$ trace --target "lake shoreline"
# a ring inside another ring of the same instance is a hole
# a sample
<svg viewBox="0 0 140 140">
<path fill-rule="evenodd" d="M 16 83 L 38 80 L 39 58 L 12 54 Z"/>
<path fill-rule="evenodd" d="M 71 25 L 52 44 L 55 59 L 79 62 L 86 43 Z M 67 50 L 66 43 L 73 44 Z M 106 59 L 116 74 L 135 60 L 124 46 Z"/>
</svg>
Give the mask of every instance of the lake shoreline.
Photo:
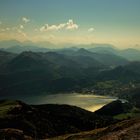
<svg viewBox="0 0 140 140">
<path fill-rule="evenodd" d="M 35 96 L 29 96 L 11 97 L 7 97 L 7 99 L 18 100 L 20 100 L 28 104 L 33 105 L 53 104 L 68 105 L 76 106 L 92 112 L 93 112 L 99 109 L 105 105 L 109 103 L 118 99 L 118 98 L 110 96 L 105 96 L 92 94 L 80 93 L 58 93 L 56 94 L 39 95 Z M 4 97 L 3 99 L 5 99 Z"/>
</svg>

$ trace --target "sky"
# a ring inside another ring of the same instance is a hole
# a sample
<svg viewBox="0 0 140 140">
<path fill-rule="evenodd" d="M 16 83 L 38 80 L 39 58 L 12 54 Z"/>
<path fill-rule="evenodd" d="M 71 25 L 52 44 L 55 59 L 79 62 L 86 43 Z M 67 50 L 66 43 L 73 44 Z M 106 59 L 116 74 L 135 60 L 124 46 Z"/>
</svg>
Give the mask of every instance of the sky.
<svg viewBox="0 0 140 140">
<path fill-rule="evenodd" d="M 0 40 L 10 40 L 15 39 L 19 41 L 24 41 L 29 40 L 34 42 L 38 42 L 47 41 L 56 44 L 61 44 L 59 43 L 67 44 L 71 43 L 76 44 L 105 43 L 112 44 L 118 47 L 126 47 L 133 46 L 140 43 L 140 0 L 0 0 Z"/>
</svg>

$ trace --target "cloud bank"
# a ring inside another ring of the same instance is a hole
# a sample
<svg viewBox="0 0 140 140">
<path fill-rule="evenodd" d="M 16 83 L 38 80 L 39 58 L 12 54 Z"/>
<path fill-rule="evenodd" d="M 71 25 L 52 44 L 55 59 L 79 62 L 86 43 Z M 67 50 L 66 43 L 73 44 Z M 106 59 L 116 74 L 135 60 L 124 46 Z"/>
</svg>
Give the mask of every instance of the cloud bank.
<svg viewBox="0 0 140 140">
<path fill-rule="evenodd" d="M 52 25 L 46 24 L 40 28 L 41 33 L 42 32 L 51 31 L 57 31 L 63 29 L 69 30 L 73 30 L 78 29 L 79 26 L 75 23 L 74 23 L 72 19 L 69 19 L 67 23 L 61 23 L 58 25 Z"/>
<path fill-rule="evenodd" d="M 69 19 L 68 23 L 67 21 L 67 25 L 66 29 L 70 30 L 77 29 L 78 29 L 79 26 L 78 25 L 74 23 L 72 19 Z"/>
</svg>

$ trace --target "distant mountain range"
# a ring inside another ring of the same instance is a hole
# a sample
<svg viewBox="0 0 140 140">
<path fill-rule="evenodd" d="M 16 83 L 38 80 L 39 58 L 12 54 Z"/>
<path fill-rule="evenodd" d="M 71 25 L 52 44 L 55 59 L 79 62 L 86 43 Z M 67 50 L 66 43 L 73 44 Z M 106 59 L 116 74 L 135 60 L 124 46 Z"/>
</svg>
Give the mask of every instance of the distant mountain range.
<svg viewBox="0 0 140 140">
<path fill-rule="evenodd" d="M 62 49 L 53 51 L 45 52 L 33 52 L 29 51 L 23 52 L 19 54 L 7 52 L 5 51 L 0 51 L 0 59 L 1 57 L 0 66 L 0 92 L 2 96 L 6 95 L 10 96 L 11 95 L 24 94 L 28 95 L 29 94 L 36 94 L 54 92 L 66 92 L 70 91 L 77 90 L 88 87 L 89 85 L 93 85 L 98 81 L 113 80 L 117 80 L 122 82 L 139 81 L 140 79 L 140 62 L 130 62 L 126 59 L 113 53 L 111 54 L 95 52 L 92 52 L 83 48 L 77 49 L 68 48 L 66 49 Z"/>
<path fill-rule="evenodd" d="M 119 50 L 110 46 L 100 46 L 96 47 L 97 43 L 94 48 L 75 47 L 56 49 L 45 48 L 30 44 L 24 46 L 19 44 L 14 46 L 5 48 L 0 50 L 0 99 L 8 98 L 13 99 L 26 98 L 34 96 L 38 96 L 57 93 L 70 93 L 75 92 L 99 94 L 110 95 L 116 96 L 126 100 L 121 101 L 119 100 L 112 102 L 95 112 L 90 112 L 75 106 L 50 104 L 42 105 L 29 105 L 20 101 L 4 100 L 0 100 L 0 139 L 9 138 L 12 136 L 14 138 L 20 139 L 24 137 L 28 139 L 41 139 L 72 133 L 81 132 L 77 134 L 73 134 L 62 136 L 55 138 L 58 140 L 67 139 L 99 139 L 97 138 L 106 139 L 106 138 L 114 140 L 114 133 L 117 134 L 117 138 L 125 137 L 129 134 L 129 137 L 135 138 L 137 127 L 139 130 L 139 119 L 129 120 L 116 123 L 117 122 L 130 117 L 136 117 L 140 112 L 140 94 L 139 96 L 140 90 L 139 86 L 140 80 L 140 66 L 139 51 L 133 49 Z M 93 130 L 88 132 L 83 132 L 81 131 Z M 130 130 L 133 133 L 126 133 Z M 122 135 L 121 131 L 125 132 Z M 111 124 L 114 125 L 107 126 Z"/>
<path fill-rule="evenodd" d="M 0 41 L 0 48 L 6 49 L 14 46 L 31 46 L 46 47 L 50 48 L 48 47 L 53 48 L 55 47 L 55 45 L 49 42 L 39 42 L 35 43 L 31 41 L 27 41 L 29 40 L 22 42 L 15 40 L 6 40 L 4 41 Z"/>
<path fill-rule="evenodd" d="M 123 49 L 118 49 L 112 45 L 108 44 L 99 44 L 79 45 L 65 44 L 67 45 L 62 44 L 56 45 L 49 42 L 38 42 L 34 43 L 30 41 L 20 42 L 16 40 L 10 40 L 6 41 L 0 41 L 0 50 L 3 50 L 8 52 L 19 53 L 26 51 L 41 52 L 56 51 L 54 52 L 58 51 L 66 54 L 71 52 L 72 53 L 80 48 L 86 48 L 86 50 L 90 51 L 90 52 L 106 54 L 111 55 L 115 55 L 120 56 L 127 59 L 127 60 L 132 61 L 140 61 L 140 49 L 137 48 L 139 48 L 138 45 L 133 48 Z"/>
<path fill-rule="evenodd" d="M 121 56 L 131 61 L 139 61 L 140 59 L 140 50 L 131 48 L 126 49 L 122 50 L 116 49 L 112 47 L 113 48 L 109 47 L 97 47 L 89 49 L 90 51 L 95 52 L 102 53 L 111 54 L 115 54 L 119 56 Z"/>
<path fill-rule="evenodd" d="M 74 46 L 67 48 L 63 48 L 55 49 L 50 47 L 54 47 L 54 45 L 46 42 L 47 47 L 39 47 L 35 44 L 29 41 L 22 43 L 15 40 L 9 41 L 1 41 L 0 44 L 0 95 L 25 94 L 36 94 L 52 92 L 63 92 L 79 90 L 93 85 L 97 82 L 110 80 L 114 80 L 124 82 L 129 82 L 136 81 L 136 82 L 140 80 L 140 51 L 133 49 L 120 50 L 115 48 L 111 45 L 107 44 L 95 44 Z M 131 61 L 136 60 L 138 61 Z"/>
</svg>

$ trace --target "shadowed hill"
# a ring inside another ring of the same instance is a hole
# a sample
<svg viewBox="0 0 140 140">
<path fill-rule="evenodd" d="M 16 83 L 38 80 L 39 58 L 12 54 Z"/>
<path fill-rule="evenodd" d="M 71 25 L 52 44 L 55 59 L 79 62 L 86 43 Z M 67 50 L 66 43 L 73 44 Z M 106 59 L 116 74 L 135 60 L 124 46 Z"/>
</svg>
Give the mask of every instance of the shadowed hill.
<svg viewBox="0 0 140 140">
<path fill-rule="evenodd" d="M 102 117 L 93 113 L 80 108 L 75 106 L 63 105 L 48 104 L 44 105 L 28 105 L 20 101 L 2 100 L 4 101 L 0 101 L 0 132 L 3 131 L 8 128 L 21 130 L 19 132 L 23 131 L 24 135 L 26 135 L 35 138 L 43 138 L 55 136 L 64 134 L 69 133 L 73 133 L 87 130 L 91 130 L 95 128 L 99 128 L 115 122 L 111 117 Z"/>
<path fill-rule="evenodd" d="M 0 50 L 0 65 L 4 64 L 8 62 L 14 58 L 15 56 L 16 58 L 16 54 L 7 52 Z"/>
<path fill-rule="evenodd" d="M 64 54 L 60 54 L 58 50 L 58 52 L 49 52 L 45 53 L 39 52 L 23 52 L 17 55 L 9 53 L 3 53 L 2 60 L 5 58 L 5 60 L 1 66 L 0 64 L 0 92 L 2 96 L 9 94 L 14 95 L 21 94 L 19 95 L 28 94 L 38 94 L 52 92 L 63 92 L 74 91 L 72 90 L 78 91 L 82 89 L 82 88 L 86 88 L 93 84 L 97 81 L 112 80 L 117 80 L 123 82 L 137 81 L 140 80 L 138 70 L 139 72 L 139 62 L 132 63 L 125 65 L 128 61 L 124 59 L 114 55 L 103 54 L 93 53 L 85 49 L 79 49 L 73 52 L 75 53 L 68 55 Z M 110 68 L 110 67 L 123 64 L 123 66 L 115 67 L 114 69 Z"/>
<path fill-rule="evenodd" d="M 108 66 L 115 66 L 128 64 L 129 61 L 126 59 L 122 57 L 112 53 L 105 53 L 103 52 L 101 53 L 88 51 L 87 49 L 81 48 L 77 50 L 72 52 L 70 50 L 69 54 L 67 51 L 66 55 L 75 56 L 87 56 L 92 58 L 93 59 L 94 59 L 100 63 L 105 65 Z M 63 54 L 65 54 L 64 51 Z M 60 52 L 62 53 L 61 50 Z"/>
<path fill-rule="evenodd" d="M 94 112 L 99 115 L 101 115 L 114 116 L 122 113 L 126 113 L 130 111 L 131 110 L 133 106 L 129 103 L 125 102 L 127 103 L 123 103 L 119 100 L 115 100 L 117 101 L 114 101 L 104 106 L 100 109 Z"/>
<path fill-rule="evenodd" d="M 130 120 L 126 120 L 115 124 L 105 128 L 97 129 L 91 131 L 87 131 L 74 134 L 66 135 L 48 139 L 49 140 L 119 140 L 117 139 L 122 140 L 139 140 L 140 134 L 140 119 L 132 119 Z"/>
</svg>

